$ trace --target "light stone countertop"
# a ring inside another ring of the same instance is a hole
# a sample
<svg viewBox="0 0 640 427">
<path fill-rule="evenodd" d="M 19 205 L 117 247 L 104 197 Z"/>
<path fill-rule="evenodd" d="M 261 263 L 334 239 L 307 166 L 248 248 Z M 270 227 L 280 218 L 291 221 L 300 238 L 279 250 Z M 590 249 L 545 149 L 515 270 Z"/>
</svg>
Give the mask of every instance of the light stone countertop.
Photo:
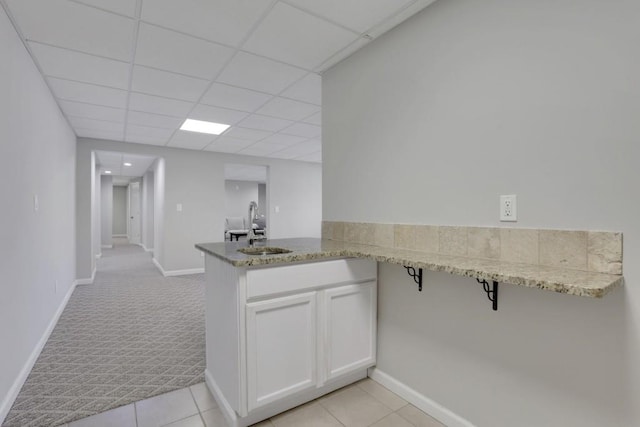
<svg viewBox="0 0 640 427">
<path fill-rule="evenodd" d="M 416 251 L 313 238 L 297 238 L 293 239 L 273 239 L 258 243 L 254 246 L 282 247 L 293 251 L 285 254 L 252 256 L 239 253 L 237 249 L 249 246 L 246 242 L 204 243 L 194 245 L 197 249 L 228 262 L 237 267 L 251 267 L 292 263 L 345 257 L 366 258 L 378 261 L 434 271 L 441 271 L 456 275 L 548 290 L 573 295 L 601 298 L 613 289 L 623 284 L 623 276 L 525 264 L 456 256 L 449 256 Z"/>
</svg>

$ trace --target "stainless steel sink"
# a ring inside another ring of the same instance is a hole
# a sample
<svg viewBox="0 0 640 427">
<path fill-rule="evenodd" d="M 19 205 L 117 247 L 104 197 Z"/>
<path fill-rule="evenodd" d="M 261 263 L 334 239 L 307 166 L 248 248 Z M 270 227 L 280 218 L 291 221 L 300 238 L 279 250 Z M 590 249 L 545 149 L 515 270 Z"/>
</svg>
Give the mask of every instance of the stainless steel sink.
<svg viewBox="0 0 640 427">
<path fill-rule="evenodd" d="M 275 247 L 250 247 L 246 248 L 242 248 L 237 250 L 243 254 L 250 255 L 264 255 L 283 254 L 292 252 L 291 250 L 283 248 Z"/>
</svg>

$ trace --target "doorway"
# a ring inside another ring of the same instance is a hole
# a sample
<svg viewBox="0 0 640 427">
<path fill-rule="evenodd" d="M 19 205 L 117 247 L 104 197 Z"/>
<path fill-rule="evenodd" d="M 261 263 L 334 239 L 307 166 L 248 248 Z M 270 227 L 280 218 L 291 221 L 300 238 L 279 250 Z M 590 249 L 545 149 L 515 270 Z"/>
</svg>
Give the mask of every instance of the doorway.
<svg viewBox="0 0 640 427">
<path fill-rule="evenodd" d="M 259 233 L 268 236 L 269 227 L 268 166 L 230 163 L 225 165 L 225 240 L 240 240 L 245 238 L 250 227 Z M 257 205 L 255 218 L 249 219 L 249 204 L 254 201 Z"/>
</svg>

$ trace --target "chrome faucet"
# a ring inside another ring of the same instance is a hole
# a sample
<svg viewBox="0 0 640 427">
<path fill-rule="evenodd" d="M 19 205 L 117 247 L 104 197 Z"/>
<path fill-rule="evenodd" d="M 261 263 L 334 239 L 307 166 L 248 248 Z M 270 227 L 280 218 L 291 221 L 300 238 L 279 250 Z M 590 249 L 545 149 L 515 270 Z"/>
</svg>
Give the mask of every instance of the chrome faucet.
<svg viewBox="0 0 640 427">
<path fill-rule="evenodd" d="M 249 215 L 248 213 L 249 221 L 249 230 L 247 234 L 247 240 L 250 247 L 253 247 L 254 242 L 257 240 L 265 240 L 267 235 L 256 235 L 254 231 L 253 224 L 257 216 L 258 205 L 255 201 L 251 201 L 249 205 Z"/>
</svg>

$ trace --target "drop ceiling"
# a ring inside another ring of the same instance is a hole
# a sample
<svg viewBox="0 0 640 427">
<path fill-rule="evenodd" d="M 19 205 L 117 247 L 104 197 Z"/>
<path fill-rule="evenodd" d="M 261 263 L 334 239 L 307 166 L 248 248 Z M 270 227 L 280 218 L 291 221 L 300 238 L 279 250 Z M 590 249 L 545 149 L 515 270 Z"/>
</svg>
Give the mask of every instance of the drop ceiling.
<svg viewBox="0 0 640 427">
<path fill-rule="evenodd" d="M 151 156 L 137 155 L 125 153 L 104 151 L 95 151 L 96 159 L 96 163 L 99 167 L 100 173 L 102 175 L 110 175 L 114 177 L 114 184 L 119 185 L 127 184 L 131 178 L 143 176 L 157 158 Z M 112 172 L 108 174 L 107 171 Z"/>
<path fill-rule="evenodd" d="M 77 135 L 133 143 L 317 162 L 321 162 L 321 73 L 436 0 L 59 0 L 0 0 Z M 219 137 L 178 130 L 186 118 L 229 124 L 230 128 Z"/>
</svg>

